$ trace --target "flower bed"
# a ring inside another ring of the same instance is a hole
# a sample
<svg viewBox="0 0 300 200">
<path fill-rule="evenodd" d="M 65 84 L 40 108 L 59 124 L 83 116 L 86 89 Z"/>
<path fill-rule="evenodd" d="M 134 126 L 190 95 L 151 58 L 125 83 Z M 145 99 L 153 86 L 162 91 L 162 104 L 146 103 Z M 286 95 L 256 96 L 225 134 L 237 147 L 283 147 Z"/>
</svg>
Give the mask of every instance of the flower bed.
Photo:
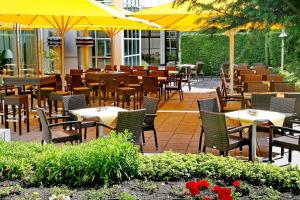
<svg viewBox="0 0 300 200">
<path fill-rule="evenodd" d="M 115 135 L 113 132 L 111 137 L 77 145 L 65 145 L 61 146 L 51 145 L 42 145 L 34 143 L 14 142 L 8 143 L 0 141 L 0 187 L 7 181 L 17 181 L 29 194 L 33 187 L 37 187 L 37 190 L 46 190 L 47 195 L 53 186 L 64 185 L 74 188 L 84 188 L 83 193 L 92 194 L 89 189 L 94 188 L 105 191 L 105 185 L 120 184 L 120 191 L 128 191 L 138 197 L 150 195 L 144 191 L 128 185 L 127 180 L 154 182 L 160 189 L 156 192 L 165 199 L 166 195 L 175 198 L 179 196 L 183 198 L 202 198 L 207 197 L 212 198 L 219 197 L 219 192 L 213 193 L 213 186 L 217 185 L 223 188 L 230 188 L 232 199 L 238 192 L 236 188 L 242 189 L 245 185 L 259 195 L 259 191 L 271 190 L 274 194 L 279 191 L 291 197 L 299 198 L 300 182 L 300 169 L 292 166 L 281 167 L 255 162 L 246 162 L 230 157 L 221 157 L 208 154 L 180 154 L 170 152 L 142 157 L 138 152 L 138 148 L 128 141 L 128 133 Z M 24 192 L 20 192 L 15 185 L 10 185 L 9 188 L 0 188 L 2 190 L 10 193 L 13 188 L 17 188 L 15 195 L 19 193 L 24 196 Z M 169 185 L 177 185 L 182 195 L 173 195 L 174 188 Z M 112 196 L 117 196 L 122 194 L 112 192 Z M 252 194 L 240 193 L 247 197 Z M 182 193 L 182 191 L 188 192 L 189 189 L 191 193 Z M 125 192 L 122 196 L 128 196 Z M 239 188 L 238 183 L 242 181 Z M 264 196 L 266 191 L 260 195 Z M 100 192 L 96 190 L 95 194 Z M 156 196 L 155 192 L 152 197 Z"/>
</svg>

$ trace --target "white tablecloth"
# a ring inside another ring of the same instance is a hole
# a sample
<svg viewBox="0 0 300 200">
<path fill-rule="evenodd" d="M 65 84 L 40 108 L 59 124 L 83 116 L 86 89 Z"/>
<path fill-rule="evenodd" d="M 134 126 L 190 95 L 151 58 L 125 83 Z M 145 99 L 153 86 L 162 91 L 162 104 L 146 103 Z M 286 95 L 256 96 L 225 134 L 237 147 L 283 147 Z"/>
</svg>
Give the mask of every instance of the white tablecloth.
<svg viewBox="0 0 300 200">
<path fill-rule="evenodd" d="M 99 118 L 99 121 L 104 122 L 102 123 L 110 125 L 117 117 L 119 111 L 126 111 L 125 109 L 117 107 L 111 106 L 107 106 L 105 107 L 100 107 L 100 109 L 96 108 L 87 108 L 75 110 L 71 110 L 70 112 L 75 115 L 78 119 L 79 121 L 83 121 L 84 119 L 93 118 Z"/>
<path fill-rule="evenodd" d="M 249 110 L 247 108 L 246 110 L 242 110 L 230 112 L 225 114 L 226 117 L 232 119 L 238 120 L 240 121 L 242 125 L 249 125 L 254 123 L 252 122 L 265 122 L 269 121 L 273 124 L 277 126 L 283 126 L 284 119 L 287 116 L 281 113 L 269 111 L 259 110 L 255 110 L 257 114 L 253 115 L 249 114 Z"/>
</svg>

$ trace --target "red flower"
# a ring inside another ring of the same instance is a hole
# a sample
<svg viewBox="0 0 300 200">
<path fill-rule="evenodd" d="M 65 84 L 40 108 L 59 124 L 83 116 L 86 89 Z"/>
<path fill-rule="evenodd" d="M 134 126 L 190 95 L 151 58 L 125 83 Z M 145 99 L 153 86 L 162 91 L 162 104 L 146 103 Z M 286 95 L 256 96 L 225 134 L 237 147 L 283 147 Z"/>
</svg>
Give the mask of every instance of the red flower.
<svg viewBox="0 0 300 200">
<path fill-rule="evenodd" d="M 220 200 L 226 200 L 225 199 L 227 200 L 228 200 L 228 197 L 226 196 L 231 196 L 231 189 L 229 188 L 221 187 L 218 192 L 218 196 Z M 222 197 L 226 198 L 224 199 L 222 199 L 224 198 Z"/>
<path fill-rule="evenodd" d="M 200 180 L 198 181 L 198 185 L 200 188 L 204 188 L 203 187 L 207 189 L 210 187 L 210 183 L 206 180 Z"/>
<path fill-rule="evenodd" d="M 237 188 L 240 187 L 240 183 L 241 185 L 240 181 L 236 181 L 238 180 L 234 181 L 232 185 Z"/>
<path fill-rule="evenodd" d="M 215 185 L 212 189 L 213 194 L 214 193 L 218 192 L 221 188 L 219 185 Z"/>
<path fill-rule="evenodd" d="M 200 192 L 199 188 L 195 187 L 193 187 L 189 189 L 191 196 L 195 196 L 199 194 L 200 194 Z"/>
<path fill-rule="evenodd" d="M 222 196 L 223 197 L 219 199 L 221 200 L 233 200 L 233 197 L 230 195 L 226 195 Z"/>
<path fill-rule="evenodd" d="M 187 183 L 186 184 L 186 188 L 189 189 L 190 193 L 192 196 L 196 196 L 196 195 L 200 194 L 200 192 L 198 182 L 191 181 Z"/>
<path fill-rule="evenodd" d="M 206 196 L 201 200 L 211 200 L 210 197 Z"/>
</svg>

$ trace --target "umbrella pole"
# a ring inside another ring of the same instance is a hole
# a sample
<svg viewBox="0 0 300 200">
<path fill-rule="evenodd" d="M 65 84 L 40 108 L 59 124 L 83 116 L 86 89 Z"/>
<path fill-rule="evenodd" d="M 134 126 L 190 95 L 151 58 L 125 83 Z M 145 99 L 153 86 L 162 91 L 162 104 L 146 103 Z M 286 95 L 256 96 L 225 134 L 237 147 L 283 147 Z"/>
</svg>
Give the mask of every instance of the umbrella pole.
<svg viewBox="0 0 300 200">
<path fill-rule="evenodd" d="M 64 92 L 66 84 L 65 81 L 65 72 L 64 59 L 64 55 L 65 39 L 65 33 L 63 30 L 61 33 L 61 42 L 62 40 L 61 49 L 61 67 L 62 83 L 62 89 Z"/>
<path fill-rule="evenodd" d="M 110 32 L 109 34 L 111 42 L 110 40 L 111 57 L 111 70 L 114 71 L 114 33 Z"/>
<path fill-rule="evenodd" d="M 229 84 L 230 90 L 230 94 L 233 94 L 234 78 L 234 42 L 235 44 L 234 38 L 235 40 L 234 35 L 235 34 L 234 30 L 230 30 L 229 33 L 229 63 L 230 79 L 230 86 Z"/>
</svg>

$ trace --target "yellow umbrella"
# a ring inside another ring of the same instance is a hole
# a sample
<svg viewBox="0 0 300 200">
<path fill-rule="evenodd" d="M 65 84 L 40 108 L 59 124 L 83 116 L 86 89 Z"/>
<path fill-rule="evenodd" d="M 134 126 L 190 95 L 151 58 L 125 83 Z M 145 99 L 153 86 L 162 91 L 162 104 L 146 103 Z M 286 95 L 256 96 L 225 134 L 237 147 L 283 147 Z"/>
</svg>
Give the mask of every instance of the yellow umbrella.
<svg viewBox="0 0 300 200">
<path fill-rule="evenodd" d="M 197 12 L 193 9 L 189 9 L 189 3 L 187 2 L 182 5 L 178 6 L 171 2 L 164 4 L 151 8 L 139 11 L 130 15 L 136 17 L 150 21 L 158 24 L 162 26 L 167 29 L 175 30 L 183 32 L 192 31 L 197 31 L 203 28 L 213 28 L 211 27 L 220 28 L 226 28 L 226 25 L 222 24 L 214 24 L 208 23 L 211 18 L 222 15 L 222 12 L 210 11 Z M 234 35 L 236 31 L 240 29 L 259 28 L 264 28 L 265 24 L 255 22 L 249 23 L 242 27 L 236 30 L 228 30 L 229 38 L 229 53 L 230 73 L 230 77 L 233 77 L 234 59 Z M 215 5 L 215 8 L 219 8 L 221 10 L 226 10 L 226 4 L 221 4 Z M 212 3 L 213 0 L 202 0 L 201 3 L 206 4 Z M 233 89 L 233 78 L 231 78 L 230 87 L 232 93 Z M 283 27 L 279 25 L 275 25 L 271 28 L 277 29 Z M 228 0 L 227 3 L 229 3 L 234 0 Z"/>
<path fill-rule="evenodd" d="M 127 26 L 139 24 L 141 22 L 135 22 L 117 14 L 116 12 L 112 12 L 107 6 L 92 0 L 49 0 L 12 0 L 1 2 L 0 11 L 0 21 L 24 24 L 29 26 L 47 28 L 56 28 L 59 32 L 62 39 L 61 64 L 63 78 L 65 74 L 64 65 L 64 38 L 65 34 L 68 30 L 73 29 L 75 25 L 99 25 L 103 26 L 120 25 L 125 25 Z M 63 86 L 64 84 L 64 77 L 63 79 Z"/>
</svg>

